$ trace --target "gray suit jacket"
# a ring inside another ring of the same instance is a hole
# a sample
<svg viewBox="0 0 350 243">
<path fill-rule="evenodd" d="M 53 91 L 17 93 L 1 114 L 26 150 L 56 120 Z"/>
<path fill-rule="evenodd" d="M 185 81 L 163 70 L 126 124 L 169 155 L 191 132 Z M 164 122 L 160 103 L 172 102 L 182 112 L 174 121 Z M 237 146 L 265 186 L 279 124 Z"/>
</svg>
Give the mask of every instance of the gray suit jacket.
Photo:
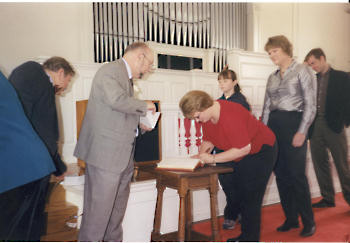
<svg viewBox="0 0 350 243">
<path fill-rule="evenodd" d="M 119 172 L 125 169 L 129 161 L 132 154 L 136 132 L 140 115 L 145 116 L 147 109 L 146 102 L 137 99 L 133 97 L 133 88 L 129 80 L 125 64 L 121 58 L 117 61 L 105 64 L 98 70 L 94 78 L 86 112 L 80 132 L 79 138 L 74 153 L 75 156 L 94 166 L 114 172 Z"/>
</svg>

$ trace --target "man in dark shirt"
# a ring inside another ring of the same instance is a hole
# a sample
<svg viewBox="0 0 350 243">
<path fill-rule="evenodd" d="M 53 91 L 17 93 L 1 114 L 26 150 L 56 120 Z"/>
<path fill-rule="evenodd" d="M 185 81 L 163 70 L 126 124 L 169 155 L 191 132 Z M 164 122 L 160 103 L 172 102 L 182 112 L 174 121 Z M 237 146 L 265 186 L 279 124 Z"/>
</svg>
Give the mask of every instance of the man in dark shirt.
<svg viewBox="0 0 350 243">
<path fill-rule="evenodd" d="M 57 142 L 58 142 L 59 133 L 56 106 L 55 95 L 60 95 L 67 87 L 75 72 L 70 64 L 64 58 L 58 57 L 52 57 L 45 61 L 43 65 L 36 62 L 30 61 L 23 64 L 14 69 L 9 78 L 16 91 L 24 109 L 26 115 L 32 126 L 43 142 L 52 158 L 56 168 L 54 175 L 60 180 L 64 179 L 64 174 L 66 170 L 66 166 L 59 155 Z M 25 210 L 30 213 L 35 210 L 40 213 L 34 214 L 36 218 L 32 221 L 34 226 L 31 233 L 26 233 L 22 235 L 13 233 L 14 238 L 8 238 L 8 240 L 21 241 L 39 241 L 41 232 L 44 226 L 44 220 L 45 199 L 47 195 L 50 176 L 49 175 L 37 181 L 35 185 L 27 184 L 17 189 L 7 200 L 18 201 L 24 196 L 25 199 L 17 209 L 18 211 Z M 18 219 L 18 229 L 26 225 L 30 217 L 24 216 Z M 37 198 L 30 194 L 34 189 L 40 191 Z"/>
<path fill-rule="evenodd" d="M 339 178 L 344 198 L 350 206 L 350 174 L 349 165 L 347 159 L 347 144 L 346 135 L 343 127 L 350 124 L 349 114 L 350 106 L 350 77 L 346 72 L 335 70 L 327 63 L 325 54 L 321 48 L 315 48 L 310 51 L 305 58 L 305 62 L 312 67 L 313 70 L 317 72 L 317 84 L 318 88 L 317 95 L 317 112 L 316 117 L 309 131 L 311 153 L 315 171 L 322 197 L 320 201 L 311 205 L 315 208 L 335 207 L 335 195 L 329 161 L 328 150 L 331 152 L 333 159 Z"/>
</svg>

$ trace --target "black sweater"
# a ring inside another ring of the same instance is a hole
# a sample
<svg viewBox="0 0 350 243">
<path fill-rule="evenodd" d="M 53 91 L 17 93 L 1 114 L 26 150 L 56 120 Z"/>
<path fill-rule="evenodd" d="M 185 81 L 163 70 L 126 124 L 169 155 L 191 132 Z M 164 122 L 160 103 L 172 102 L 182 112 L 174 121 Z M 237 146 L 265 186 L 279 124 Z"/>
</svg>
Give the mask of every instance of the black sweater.
<svg viewBox="0 0 350 243">
<path fill-rule="evenodd" d="M 61 159 L 59 154 L 57 145 L 59 134 L 55 98 L 55 91 L 53 85 L 50 81 L 49 77 L 40 64 L 32 61 L 30 61 L 21 65 L 14 69 L 9 78 L 9 80 L 15 88 L 23 106 L 25 112 L 34 129 L 38 134 L 46 146 L 56 166 L 56 170 L 55 175 L 62 175 L 66 170 L 66 166 Z"/>
</svg>

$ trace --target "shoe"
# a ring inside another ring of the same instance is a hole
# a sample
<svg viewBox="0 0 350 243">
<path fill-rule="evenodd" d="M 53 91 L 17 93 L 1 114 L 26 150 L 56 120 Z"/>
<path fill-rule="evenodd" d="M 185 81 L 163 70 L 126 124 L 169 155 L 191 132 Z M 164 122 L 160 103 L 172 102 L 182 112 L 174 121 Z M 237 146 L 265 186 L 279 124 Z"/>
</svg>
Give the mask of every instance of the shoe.
<svg viewBox="0 0 350 243">
<path fill-rule="evenodd" d="M 309 237 L 313 235 L 315 233 L 316 229 L 316 225 L 315 224 L 312 226 L 305 226 L 301 232 L 300 231 L 300 236 L 305 237 Z"/>
<path fill-rule="evenodd" d="M 294 223 L 292 224 L 285 221 L 282 225 L 277 228 L 276 230 L 280 232 L 286 232 L 293 228 L 299 228 L 299 223 Z"/>
<path fill-rule="evenodd" d="M 322 208 L 331 207 L 335 207 L 335 203 L 334 202 L 330 202 L 323 199 L 322 198 L 319 202 L 312 204 L 312 207 L 315 208 Z"/>
<path fill-rule="evenodd" d="M 241 240 L 241 234 L 240 236 L 233 238 L 229 238 L 228 237 L 227 242 L 240 242 Z"/>
<path fill-rule="evenodd" d="M 225 219 L 224 218 L 223 226 L 222 224 L 223 229 L 228 230 L 234 229 L 236 223 L 235 220 Z"/>
</svg>

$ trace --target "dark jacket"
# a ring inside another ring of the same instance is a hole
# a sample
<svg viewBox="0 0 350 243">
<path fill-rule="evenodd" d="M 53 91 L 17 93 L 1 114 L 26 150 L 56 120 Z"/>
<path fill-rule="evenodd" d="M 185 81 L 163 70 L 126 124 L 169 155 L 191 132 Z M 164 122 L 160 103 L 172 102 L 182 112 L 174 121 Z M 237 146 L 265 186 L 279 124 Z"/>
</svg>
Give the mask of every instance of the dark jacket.
<svg viewBox="0 0 350 243">
<path fill-rule="evenodd" d="M 54 165 L 47 149 L 42 141 L 34 130 L 27 118 L 24 112 L 15 90 L 2 73 L 0 71 L 0 194 L 11 189 L 15 188 L 44 177 L 52 173 L 55 169 Z M 2 208 L 1 208 L 1 210 L 7 210 Z"/>
<path fill-rule="evenodd" d="M 59 156 L 57 143 L 59 136 L 58 123 L 55 99 L 55 91 L 53 85 L 50 81 L 50 79 L 40 64 L 32 61 L 30 61 L 21 65 L 14 69 L 9 78 L 9 80 L 15 88 L 23 106 L 25 112 L 34 129 L 45 144 L 56 166 L 56 170 L 55 175 L 62 175 L 66 170 L 66 166 Z"/>
<path fill-rule="evenodd" d="M 250 105 L 249 104 L 246 99 L 246 98 L 243 94 L 239 92 L 235 92 L 235 93 L 231 95 L 227 100 L 223 94 L 219 99 L 226 100 L 237 103 L 242 105 L 249 111 L 251 111 Z"/>
<path fill-rule="evenodd" d="M 342 71 L 331 69 L 330 68 L 329 78 L 327 92 L 326 96 L 325 113 L 325 119 L 330 129 L 336 133 L 340 133 L 344 128 L 344 126 L 348 126 L 350 123 L 350 75 Z M 309 137 L 311 137 L 313 131 L 314 123 L 310 126 L 309 133 Z"/>
</svg>

